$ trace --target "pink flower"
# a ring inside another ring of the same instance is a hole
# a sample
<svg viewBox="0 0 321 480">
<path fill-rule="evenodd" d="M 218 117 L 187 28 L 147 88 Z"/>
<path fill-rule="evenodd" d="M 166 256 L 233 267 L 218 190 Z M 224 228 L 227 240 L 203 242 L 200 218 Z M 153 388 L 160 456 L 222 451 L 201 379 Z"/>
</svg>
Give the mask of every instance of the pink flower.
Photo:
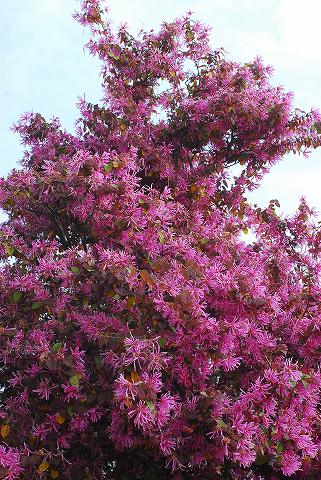
<svg viewBox="0 0 321 480">
<path fill-rule="evenodd" d="M 15 128 L 27 149 L 20 166 L 0 181 L 0 209 L 7 217 L 0 227 L 0 308 L 1 420 L 0 477 L 27 479 L 50 476 L 55 465 L 61 478 L 104 477 L 122 478 L 124 469 L 128 478 L 135 480 L 156 471 L 157 477 L 174 479 L 219 477 L 227 460 L 230 474 L 235 480 L 258 479 L 256 455 L 268 457 L 271 480 L 281 475 L 313 477 L 319 468 L 321 437 L 320 417 L 321 275 L 321 230 L 314 212 L 303 198 L 297 211 L 289 216 L 280 213 L 276 198 L 263 207 L 252 204 L 248 193 L 257 187 L 271 167 L 287 153 L 304 153 L 321 145 L 321 113 L 292 110 L 292 96 L 269 82 L 270 69 L 259 58 L 243 65 L 224 58 L 223 50 L 211 50 L 208 28 L 187 15 L 162 26 L 159 31 L 142 32 L 135 38 L 123 26 L 115 34 L 101 0 L 82 0 L 78 20 L 92 31 L 87 48 L 102 61 L 103 100 L 96 104 L 80 99 L 76 133 L 68 134 L 57 119 L 44 119 L 40 113 L 25 113 Z"/>
<path fill-rule="evenodd" d="M 65 400 L 68 402 L 73 399 L 79 400 L 84 397 L 83 396 L 80 392 L 78 386 L 63 384 L 62 387 L 65 395 L 64 396 Z"/>
<path fill-rule="evenodd" d="M 99 409 L 99 407 L 94 407 L 86 411 L 86 417 L 88 417 L 91 422 L 96 423 L 98 422 L 103 415 L 103 414 Z"/>
<path fill-rule="evenodd" d="M 161 435 L 160 444 L 160 450 L 161 450 L 163 454 L 167 456 L 171 454 L 175 448 L 176 444 L 176 443 L 175 439 L 165 435 Z"/>
<path fill-rule="evenodd" d="M 155 421 L 155 417 L 150 408 L 144 402 L 140 400 L 135 408 L 129 410 L 128 415 L 129 418 L 133 419 L 134 423 L 137 427 L 141 429 L 145 432 L 149 430 L 154 425 Z"/>
<path fill-rule="evenodd" d="M 23 472 L 23 468 L 20 465 L 20 454 L 16 449 L 12 448 L 5 448 L 4 446 L 0 446 L 0 465 L 6 469 L 6 480 L 13 480 L 19 478 L 19 475 Z"/>
<path fill-rule="evenodd" d="M 151 373 L 143 372 L 141 375 L 142 380 L 144 383 L 149 392 L 151 392 L 153 395 L 158 393 L 161 391 L 162 385 L 161 373 L 159 372 L 155 372 Z"/>
<path fill-rule="evenodd" d="M 286 450 L 282 455 L 282 460 L 281 465 L 282 471 L 284 475 L 288 476 L 292 475 L 300 469 L 301 465 L 300 457 L 292 451 L 290 450 Z"/>
<path fill-rule="evenodd" d="M 137 386 L 137 382 L 132 382 L 131 382 L 125 378 L 123 374 L 121 374 L 117 380 L 116 378 L 115 385 L 116 383 L 115 392 L 115 396 L 117 400 L 121 402 L 122 405 L 125 405 L 127 400 L 134 401 L 137 395 Z M 138 382 L 139 383 L 141 383 L 141 381 Z"/>
<path fill-rule="evenodd" d="M 40 380 L 39 386 L 38 388 L 33 390 L 33 392 L 38 393 L 41 399 L 42 398 L 46 400 L 48 400 L 51 394 L 54 387 L 51 384 L 50 380 L 49 379 L 45 379 L 41 381 Z"/>
<path fill-rule="evenodd" d="M 132 338 L 126 338 L 124 342 L 126 349 L 125 357 L 123 361 L 126 366 L 133 364 L 136 370 L 136 366 L 141 366 L 141 362 L 145 358 L 147 345 L 148 345 L 146 341 L 131 337 Z"/>
<path fill-rule="evenodd" d="M 254 448 L 254 444 L 249 441 L 245 440 L 240 440 L 237 444 L 237 449 L 233 454 L 233 458 L 234 460 L 239 462 L 243 467 L 247 467 L 252 464 L 255 460 L 256 456 L 256 453 Z"/>
<path fill-rule="evenodd" d="M 57 440 L 57 444 L 59 448 L 66 449 L 70 448 L 70 444 L 72 437 L 71 435 L 61 435 Z"/>
<path fill-rule="evenodd" d="M 79 414 L 80 415 L 74 415 L 71 420 L 70 423 L 70 427 L 72 431 L 75 431 L 82 432 L 86 430 L 89 424 L 89 421 L 87 417 L 83 415 Z"/>
<path fill-rule="evenodd" d="M 221 361 L 222 366 L 225 372 L 226 371 L 232 371 L 236 369 L 239 365 L 241 362 L 241 358 L 237 357 L 233 357 L 231 356 L 229 357 L 223 358 Z"/>
<path fill-rule="evenodd" d="M 314 444 L 312 440 L 310 436 L 311 435 L 307 435 L 301 434 L 301 436 L 300 434 L 296 440 L 297 446 L 297 447 L 301 449 L 304 456 L 308 456 L 312 458 L 314 458 L 317 454 L 319 450 L 318 445 Z"/>
<path fill-rule="evenodd" d="M 36 425 L 33 430 L 33 435 L 41 440 L 44 440 L 47 436 L 51 429 L 49 425 L 45 423 L 41 423 L 43 424 Z"/>
<path fill-rule="evenodd" d="M 158 403 L 157 414 L 157 422 L 160 428 L 161 427 L 162 427 L 169 421 L 171 413 L 172 412 L 177 408 L 177 403 L 174 397 L 172 397 L 169 393 L 165 393 L 165 394 L 161 396 Z"/>
</svg>

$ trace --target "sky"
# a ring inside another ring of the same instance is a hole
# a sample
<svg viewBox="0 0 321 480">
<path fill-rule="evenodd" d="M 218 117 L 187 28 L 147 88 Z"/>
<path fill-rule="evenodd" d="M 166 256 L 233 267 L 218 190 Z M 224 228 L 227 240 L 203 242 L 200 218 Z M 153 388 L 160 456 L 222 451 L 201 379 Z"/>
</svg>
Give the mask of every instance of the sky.
<svg viewBox="0 0 321 480">
<path fill-rule="evenodd" d="M 78 114 L 76 104 L 79 96 L 85 96 L 88 101 L 97 103 L 102 96 L 99 78 L 99 63 L 82 48 L 88 39 L 88 33 L 72 19 L 72 14 L 79 6 L 78 0 L 2 0 L 0 24 L 0 60 L 1 64 L 0 87 L 1 112 L 0 117 L 0 176 L 5 176 L 13 168 L 17 166 L 23 152 L 19 139 L 9 128 L 26 111 L 40 112 L 44 117 L 58 116 L 66 129 L 72 131 Z M 321 61 L 320 34 L 321 0 L 109 0 L 107 4 L 115 27 L 121 23 L 127 23 L 130 30 L 135 33 L 141 28 L 157 28 L 162 21 L 169 21 L 191 10 L 195 19 L 201 20 L 212 27 L 211 41 L 214 48 L 223 47 L 232 61 L 248 62 L 258 55 L 268 64 L 274 67 L 273 83 L 283 85 L 286 90 L 294 92 L 294 106 L 302 109 L 321 108 Z M 309 203 L 321 213 L 321 148 L 312 153 L 309 159 L 290 155 L 274 167 L 264 179 L 260 188 L 248 197 L 260 206 L 266 205 L 271 198 L 279 198 L 282 213 L 289 214 L 295 210 L 303 194 Z"/>
</svg>

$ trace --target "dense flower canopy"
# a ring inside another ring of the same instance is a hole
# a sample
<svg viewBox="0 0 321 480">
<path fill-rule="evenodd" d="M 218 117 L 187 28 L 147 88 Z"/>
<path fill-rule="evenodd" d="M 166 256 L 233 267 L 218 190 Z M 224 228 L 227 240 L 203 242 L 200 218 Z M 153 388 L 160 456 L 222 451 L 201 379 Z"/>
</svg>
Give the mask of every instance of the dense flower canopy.
<svg viewBox="0 0 321 480">
<path fill-rule="evenodd" d="M 0 360 L 1 364 L 0 417 L 0 480 L 55 478 L 78 480 L 244 479 L 316 478 L 321 467 L 320 369 L 321 345 L 320 223 L 303 200 L 293 217 L 279 216 L 275 199 L 264 209 L 248 203 L 246 196 L 276 162 L 289 152 L 305 153 L 321 144 L 320 114 L 292 109 L 292 96 L 269 82 L 271 70 L 258 59 L 246 64 L 234 63 L 209 45 L 209 30 L 189 15 L 162 26 L 159 32 L 142 32 L 134 39 L 124 25 L 114 34 L 98 0 L 84 0 L 77 20 L 93 32 L 87 48 L 101 59 L 104 97 L 100 106 L 81 100 L 76 134 L 64 132 L 57 119 L 46 121 L 40 114 L 26 113 L 16 127 L 27 150 L 19 168 L 0 182 L 0 206 L 8 215 L 0 230 Z M 252 232 L 253 241 L 243 241 L 247 232 Z"/>
</svg>

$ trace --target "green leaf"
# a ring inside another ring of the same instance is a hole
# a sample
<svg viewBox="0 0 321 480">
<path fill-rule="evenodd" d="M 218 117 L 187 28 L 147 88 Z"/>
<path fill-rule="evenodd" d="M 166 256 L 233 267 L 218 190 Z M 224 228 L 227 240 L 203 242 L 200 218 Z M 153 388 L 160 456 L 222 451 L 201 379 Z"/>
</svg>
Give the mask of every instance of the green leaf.
<svg viewBox="0 0 321 480">
<path fill-rule="evenodd" d="M 108 54 L 109 57 L 115 60 L 119 60 L 121 58 L 116 54 L 115 54 L 111 51 L 109 51 Z"/>
<path fill-rule="evenodd" d="M 163 338 L 159 338 L 159 343 L 160 347 L 164 347 L 166 344 L 166 340 Z"/>
<path fill-rule="evenodd" d="M 314 126 L 314 127 L 318 134 L 319 133 L 320 135 L 321 131 L 321 122 L 315 122 L 313 126 Z"/>
<path fill-rule="evenodd" d="M 307 388 L 308 384 L 308 382 L 304 379 L 302 378 L 301 380 L 304 387 Z"/>
<path fill-rule="evenodd" d="M 158 232 L 158 237 L 161 244 L 163 244 L 165 242 L 165 238 L 163 232 L 159 231 L 161 232 Z"/>
<path fill-rule="evenodd" d="M 22 296 L 22 292 L 20 291 L 15 291 L 12 296 L 12 299 L 13 303 L 17 303 L 21 297 Z"/>
<path fill-rule="evenodd" d="M 74 413 L 72 408 L 70 405 L 67 409 L 67 411 L 69 415 L 69 416 L 73 416 L 73 412 Z"/>
<path fill-rule="evenodd" d="M 5 247 L 5 252 L 8 256 L 12 256 L 15 250 L 14 247 L 13 247 L 10 245 L 6 244 Z"/>
<path fill-rule="evenodd" d="M 43 303 L 41 301 L 37 301 L 33 303 L 32 306 L 32 310 L 34 310 L 38 309 L 43 306 Z"/>
<path fill-rule="evenodd" d="M 207 244 L 208 243 L 208 239 L 204 238 L 201 238 L 200 240 L 200 244 L 203 245 Z"/>
<path fill-rule="evenodd" d="M 228 426 L 222 419 L 218 419 L 217 422 L 217 426 L 223 429 L 229 428 L 228 427 Z"/>
<path fill-rule="evenodd" d="M 79 379 L 77 375 L 72 375 L 69 380 L 70 384 L 73 386 L 78 386 L 79 384 Z"/>
<path fill-rule="evenodd" d="M 72 266 L 71 269 L 72 272 L 76 274 L 79 274 L 80 271 L 78 267 L 74 266 Z"/>
<path fill-rule="evenodd" d="M 101 357 L 99 355 L 95 355 L 94 358 L 95 363 L 98 365 L 102 364 L 101 363 Z"/>
<path fill-rule="evenodd" d="M 262 465 L 268 462 L 268 460 L 269 460 L 267 456 L 260 454 L 259 454 L 256 459 L 255 462 L 256 465 Z"/>
<path fill-rule="evenodd" d="M 96 269 L 92 266 L 88 266 L 87 268 L 86 266 L 86 270 L 89 272 L 94 272 L 95 270 Z"/>
<path fill-rule="evenodd" d="M 64 345 L 60 342 L 56 342 L 58 343 L 53 344 L 52 351 L 53 353 L 57 353 L 61 348 Z"/>
<path fill-rule="evenodd" d="M 186 35 L 187 40 L 191 42 L 192 41 L 194 40 L 195 36 L 194 32 L 192 30 L 190 25 L 187 25 L 185 33 Z"/>
<path fill-rule="evenodd" d="M 104 165 L 104 169 L 106 173 L 107 171 L 107 173 L 111 171 L 113 169 L 113 165 L 112 162 L 107 163 L 109 164 Z"/>
<path fill-rule="evenodd" d="M 284 444 L 283 446 L 282 442 L 278 441 L 276 447 L 277 452 L 281 452 L 280 453 L 284 451 Z"/>
<path fill-rule="evenodd" d="M 155 410 L 155 406 L 153 402 L 150 400 L 146 400 L 146 403 L 151 411 L 154 411 Z"/>
</svg>

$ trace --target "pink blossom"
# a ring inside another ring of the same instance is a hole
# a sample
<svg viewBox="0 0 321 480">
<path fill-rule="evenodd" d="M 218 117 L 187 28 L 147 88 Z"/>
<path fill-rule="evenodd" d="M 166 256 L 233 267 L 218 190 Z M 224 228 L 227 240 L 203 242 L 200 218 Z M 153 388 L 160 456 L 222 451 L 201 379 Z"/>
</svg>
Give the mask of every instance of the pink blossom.
<svg viewBox="0 0 321 480">
<path fill-rule="evenodd" d="M 160 450 L 162 451 L 164 455 L 169 456 L 173 451 L 175 449 L 176 443 L 175 439 L 164 435 L 162 435 L 160 441 Z"/>
<path fill-rule="evenodd" d="M 43 379 L 39 384 L 38 388 L 33 390 L 33 392 L 37 393 L 40 397 L 41 398 L 45 398 L 43 399 L 48 400 L 52 392 L 53 387 L 49 379 Z"/>
<path fill-rule="evenodd" d="M 314 444 L 310 436 L 311 435 L 306 435 L 302 434 L 296 439 L 296 443 L 298 448 L 302 449 L 304 455 L 313 458 L 316 456 L 319 450 L 318 445 Z"/>
<path fill-rule="evenodd" d="M 133 419 L 135 425 L 140 428 L 144 431 L 148 431 L 153 425 L 155 421 L 155 418 L 149 406 L 147 406 L 144 402 L 140 401 L 139 401 L 136 407 L 128 411 L 128 417 Z"/>
<path fill-rule="evenodd" d="M 25 113 L 14 127 L 26 149 L 19 167 L 0 180 L 0 208 L 6 216 L 0 227 L 0 297 L 1 429 L 0 477 L 25 480 L 51 475 L 56 468 L 61 478 L 123 478 L 152 477 L 199 480 L 227 475 L 236 480 L 272 480 L 282 475 L 314 478 L 320 469 L 320 375 L 321 233 L 316 211 L 302 198 L 295 213 L 284 215 L 276 198 L 257 207 L 248 193 L 258 188 L 270 169 L 288 153 L 306 153 L 321 145 L 321 114 L 314 110 L 303 112 L 292 107 L 293 96 L 270 81 L 271 68 L 257 58 L 245 65 L 225 57 L 223 49 L 212 50 L 208 27 L 194 20 L 190 13 L 153 30 L 131 35 L 124 24 L 115 32 L 103 0 L 81 0 L 77 21 L 90 29 L 89 52 L 101 60 L 102 101 L 94 104 L 84 98 L 78 101 L 79 115 L 74 134 L 63 129 L 58 118 L 46 119 L 39 113 Z"/>
<path fill-rule="evenodd" d="M 6 469 L 6 479 L 11 480 L 18 478 L 21 473 L 22 475 L 23 469 L 20 464 L 20 455 L 16 449 L 12 448 L 5 448 L 4 446 L 0 446 L 0 465 Z"/>
<path fill-rule="evenodd" d="M 282 455 L 282 471 L 284 475 L 288 476 L 292 475 L 300 469 L 301 465 L 300 457 L 292 451 L 288 450 L 289 451 L 285 451 Z"/>
</svg>

